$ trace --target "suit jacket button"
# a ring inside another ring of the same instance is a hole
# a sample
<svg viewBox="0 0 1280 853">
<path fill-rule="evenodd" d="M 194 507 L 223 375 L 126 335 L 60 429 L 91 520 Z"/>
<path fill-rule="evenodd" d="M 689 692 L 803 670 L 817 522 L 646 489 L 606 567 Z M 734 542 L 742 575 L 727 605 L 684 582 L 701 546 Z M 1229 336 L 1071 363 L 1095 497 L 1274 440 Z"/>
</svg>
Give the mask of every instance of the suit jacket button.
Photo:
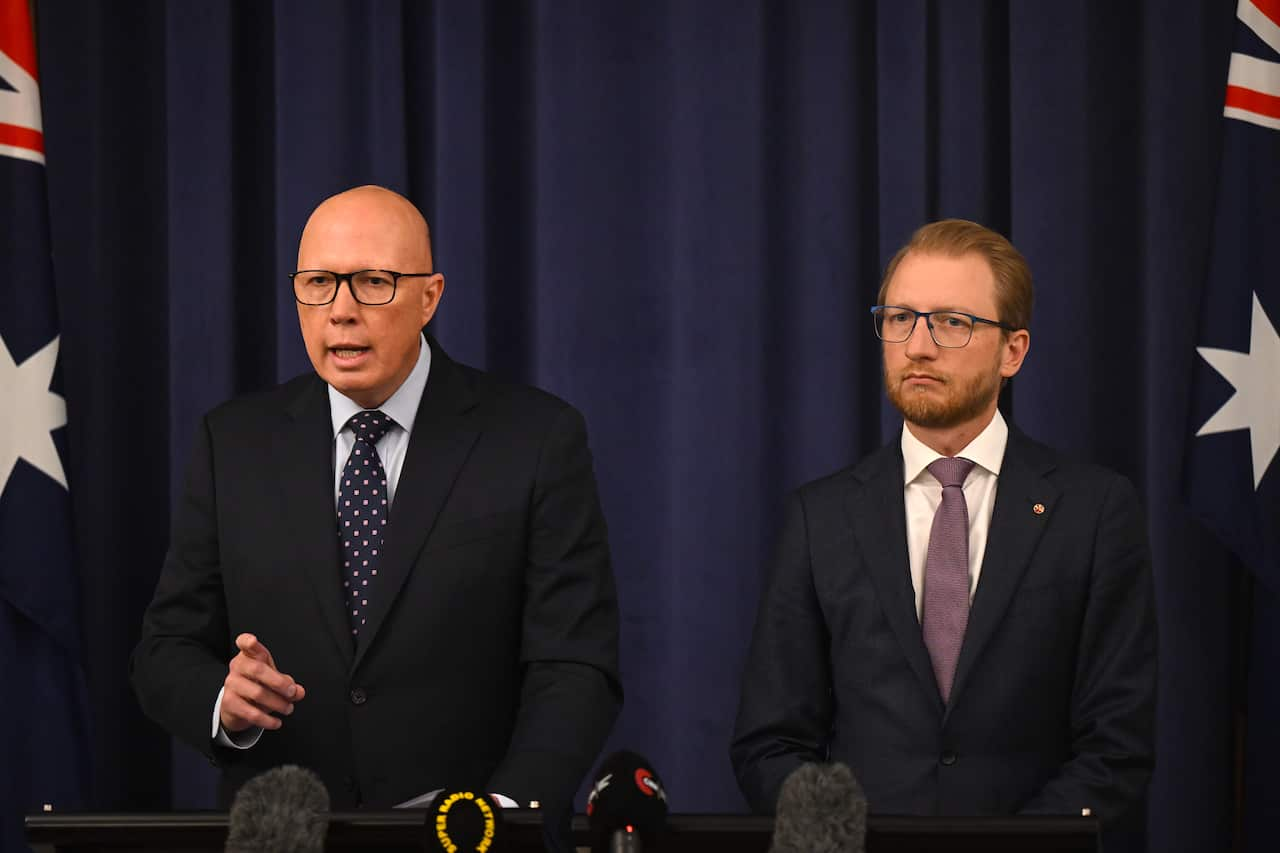
<svg viewBox="0 0 1280 853">
<path fill-rule="evenodd" d="M 351 691 L 350 696 L 351 702 L 356 705 L 363 705 L 367 700 L 367 696 L 364 690 L 360 688 L 356 688 Z"/>
<path fill-rule="evenodd" d="M 939 759 L 941 764 L 945 766 L 951 766 L 955 764 L 957 760 L 957 754 L 951 750 L 947 750 L 942 752 Z"/>
</svg>

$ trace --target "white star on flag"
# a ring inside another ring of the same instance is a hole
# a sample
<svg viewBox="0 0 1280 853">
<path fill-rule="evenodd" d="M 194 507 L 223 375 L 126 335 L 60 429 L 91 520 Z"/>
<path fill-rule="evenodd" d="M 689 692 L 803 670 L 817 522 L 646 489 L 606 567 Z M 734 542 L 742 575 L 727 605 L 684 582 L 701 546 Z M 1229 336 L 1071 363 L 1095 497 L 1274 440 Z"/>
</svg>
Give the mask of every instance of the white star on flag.
<svg viewBox="0 0 1280 853">
<path fill-rule="evenodd" d="M 1235 392 L 1218 411 L 1199 428 L 1197 436 L 1247 429 L 1250 433 L 1255 491 L 1280 447 L 1280 336 L 1266 314 L 1255 291 L 1252 302 L 1251 336 L 1248 353 L 1203 347 L 1196 348 L 1201 356 L 1234 387 Z"/>
<path fill-rule="evenodd" d="M 1 495 L 19 458 L 23 459 L 58 483 L 65 489 L 67 484 L 62 462 L 51 433 L 66 424 L 66 406 L 64 398 L 48 390 L 58 355 L 59 337 L 55 336 L 52 340 L 20 365 L 16 364 L 4 340 L 0 337 L 0 493 Z"/>
</svg>

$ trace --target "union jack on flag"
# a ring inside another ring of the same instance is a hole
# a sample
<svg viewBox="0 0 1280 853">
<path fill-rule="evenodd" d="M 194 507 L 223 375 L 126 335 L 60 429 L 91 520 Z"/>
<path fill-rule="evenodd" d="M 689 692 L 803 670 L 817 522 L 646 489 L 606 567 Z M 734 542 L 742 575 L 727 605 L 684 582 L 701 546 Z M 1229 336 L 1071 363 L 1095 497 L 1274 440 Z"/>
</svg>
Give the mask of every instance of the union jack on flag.
<svg viewBox="0 0 1280 853">
<path fill-rule="evenodd" d="M 1249 47 L 1233 52 L 1229 69 L 1224 111 L 1226 117 L 1248 122 L 1274 130 L 1280 129 L 1280 68 L 1273 59 L 1280 55 L 1280 0 L 1241 0 L 1236 14 L 1243 26 L 1266 46 L 1260 51 L 1256 50 L 1262 45 L 1251 45 L 1257 53 L 1269 53 L 1272 59 L 1264 59 L 1249 52 Z"/>
<path fill-rule="evenodd" d="M 19 158 L 43 164 L 45 159 L 34 43 L 26 3 L 6 0 L 0 6 L 0 156 Z"/>
<path fill-rule="evenodd" d="M 1208 276 L 1201 306 L 1200 330 L 1192 384 L 1191 431 L 1185 481 L 1188 500 L 1195 511 L 1274 594 L 1280 595 L 1280 464 L 1275 464 L 1280 445 L 1280 339 L 1275 321 L 1280 320 L 1280 0 L 1239 0 L 1236 41 L 1230 60 L 1224 103 L 1223 151 Z"/>
</svg>

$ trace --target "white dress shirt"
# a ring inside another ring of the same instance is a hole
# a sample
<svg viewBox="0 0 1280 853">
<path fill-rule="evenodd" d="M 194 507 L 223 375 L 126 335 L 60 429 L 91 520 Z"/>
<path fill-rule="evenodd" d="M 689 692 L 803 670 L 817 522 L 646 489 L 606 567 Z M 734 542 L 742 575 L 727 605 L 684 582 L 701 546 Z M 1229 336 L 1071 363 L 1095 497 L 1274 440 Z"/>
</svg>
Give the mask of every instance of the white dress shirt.
<svg viewBox="0 0 1280 853">
<path fill-rule="evenodd" d="M 430 348 L 424 337 L 420 336 L 420 349 L 416 363 L 410 374 L 392 396 L 378 408 L 395 422 L 375 445 L 387 476 L 387 495 L 389 507 L 393 502 L 409 439 L 420 401 L 428 379 L 431 362 Z M 334 490 L 335 510 L 342 472 L 355 442 L 354 432 L 346 426 L 351 417 L 364 408 L 331 386 L 327 387 L 334 434 Z M 226 732 L 220 725 L 220 711 L 224 688 L 218 692 L 213 711 L 211 736 L 218 745 L 246 750 L 256 744 L 263 730 L 256 726 L 237 733 Z M 339 591 L 335 586 L 335 598 Z"/>
<path fill-rule="evenodd" d="M 977 587 L 988 537 L 1000 470 L 1008 439 L 1008 427 L 998 409 L 988 426 L 955 456 L 976 462 L 963 486 L 969 521 L 970 602 Z M 943 456 L 917 439 L 904 424 L 901 437 L 901 448 L 904 464 L 905 506 L 909 563 L 918 619 L 922 613 L 926 558 L 932 523 L 941 501 L 942 486 L 926 467 Z"/>
</svg>

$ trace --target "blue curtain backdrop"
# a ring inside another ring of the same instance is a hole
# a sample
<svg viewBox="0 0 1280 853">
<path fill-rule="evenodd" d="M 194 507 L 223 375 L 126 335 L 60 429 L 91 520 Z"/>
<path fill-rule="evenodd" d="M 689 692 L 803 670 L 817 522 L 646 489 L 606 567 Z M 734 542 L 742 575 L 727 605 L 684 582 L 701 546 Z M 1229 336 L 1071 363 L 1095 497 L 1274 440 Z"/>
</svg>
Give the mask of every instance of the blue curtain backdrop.
<svg viewBox="0 0 1280 853">
<path fill-rule="evenodd" d="M 885 259 L 923 221 L 950 215 L 980 220 L 1008 233 L 1030 260 L 1038 287 L 1031 352 L 1011 398 L 1013 418 L 1034 437 L 1124 471 L 1140 488 L 1149 516 L 1158 588 L 1161 668 L 1158 769 L 1150 796 L 1151 850 L 1225 850 L 1233 824 L 1233 721 L 1243 697 L 1238 569 L 1181 505 L 1178 474 L 1188 438 L 1188 394 L 1210 235 L 1235 0 L 1156 2 L 643 2 L 79 2 L 39 0 L 37 8 L 55 272 L 62 323 L 70 450 L 94 739 L 95 804 L 102 808 L 196 807 L 210 803 L 209 768 L 142 718 L 127 684 L 127 661 L 166 546 L 168 516 L 198 417 L 217 402 L 308 370 L 287 280 L 306 213 L 325 195 L 375 181 L 404 192 L 427 212 L 448 285 L 434 331 L 455 358 L 559 393 L 586 413 L 609 525 L 622 604 L 626 705 L 611 742 L 650 754 L 682 811 L 740 811 L 726 751 L 757 593 L 785 491 L 869 452 L 897 429 L 880 390 L 878 352 L 867 315 Z"/>
</svg>

